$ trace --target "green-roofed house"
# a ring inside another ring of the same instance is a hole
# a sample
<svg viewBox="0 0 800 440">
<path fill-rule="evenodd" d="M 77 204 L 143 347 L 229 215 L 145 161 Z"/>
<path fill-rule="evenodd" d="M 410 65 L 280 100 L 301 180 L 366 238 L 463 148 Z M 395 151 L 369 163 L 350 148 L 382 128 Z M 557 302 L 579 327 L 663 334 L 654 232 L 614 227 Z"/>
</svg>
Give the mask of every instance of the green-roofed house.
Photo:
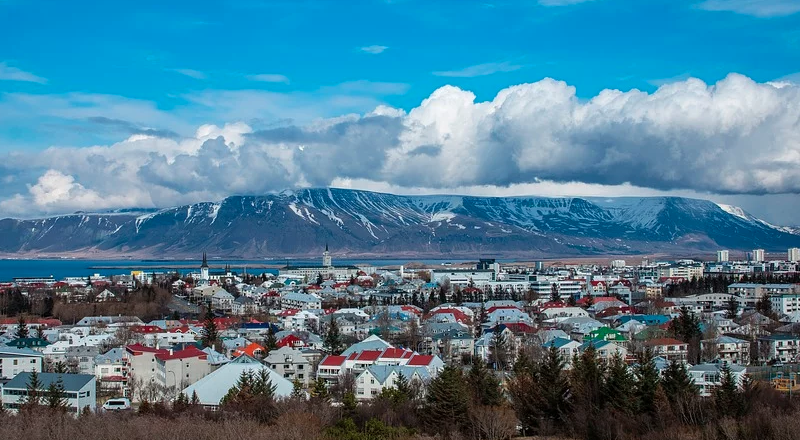
<svg viewBox="0 0 800 440">
<path fill-rule="evenodd" d="M 95 375 L 77 374 L 38 373 L 39 382 L 41 383 L 40 394 L 44 396 L 51 384 L 61 380 L 65 391 L 65 398 L 68 412 L 72 414 L 77 415 L 87 407 L 94 413 L 96 409 L 96 379 Z M 19 409 L 22 403 L 26 400 L 31 374 L 30 372 L 21 372 L 2 387 L 2 404 L 5 409 L 15 412 Z"/>
<path fill-rule="evenodd" d="M 6 344 L 7 346 L 17 348 L 26 348 L 34 350 L 40 352 L 42 352 L 44 348 L 51 344 L 48 341 L 42 338 L 28 337 L 30 338 L 18 338 L 11 341 Z"/>
<path fill-rule="evenodd" d="M 624 343 L 627 341 L 623 334 L 620 332 L 618 330 L 606 327 L 601 327 L 588 333 L 584 338 L 584 342 L 595 341 L 608 341 L 620 343 Z"/>
</svg>

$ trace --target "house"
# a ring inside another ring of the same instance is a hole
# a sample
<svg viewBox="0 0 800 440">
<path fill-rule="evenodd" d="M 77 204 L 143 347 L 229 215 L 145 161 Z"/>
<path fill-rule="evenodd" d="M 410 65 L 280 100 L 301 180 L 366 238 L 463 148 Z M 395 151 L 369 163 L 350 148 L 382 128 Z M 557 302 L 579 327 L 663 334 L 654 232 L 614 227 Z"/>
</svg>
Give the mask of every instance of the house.
<svg viewBox="0 0 800 440">
<path fill-rule="evenodd" d="M 565 362 L 567 367 L 571 365 L 573 357 L 578 354 L 582 343 L 566 338 L 556 337 L 547 342 L 542 345 L 543 348 L 548 349 L 552 347 L 558 350 L 559 354 Z"/>
<path fill-rule="evenodd" d="M 597 340 L 595 341 L 589 341 L 582 344 L 577 350 L 581 353 L 586 350 L 589 346 L 593 346 L 596 352 L 597 358 L 602 361 L 609 362 L 617 353 L 624 359 L 628 354 L 628 350 L 624 347 L 613 342 L 605 340 Z"/>
<path fill-rule="evenodd" d="M 252 342 L 247 345 L 238 349 L 234 350 L 232 354 L 233 357 L 238 357 L 244 354 L 254 358 L 259 359 L 263 357 L 267 352 L 266 348 L 261 345 L 254 342 Z"/>
<path fill-rule="evenodd" d="M 43 368 L 43 355 L 36 351 L 30 349 L 24 348 L 4 347 L 0 346 L 0 381 L 10 379 L 23 372 L 33 372 L 31 371 L 41 372 Z"/>
<path fill-rule="evenodd" d="M 235 297 L 224 289 L 220 289 L 211 296 L 211 300 L 212 308 L 217 309 L 215 310 L 231 311 L 232 307 Z"/>
<path fill-rule="evenodd" d="M 103 354 L 96 355 L 94 359 L 94 374 L 97 379 L 100 390 L 122 390 L 124 382 L 123 372 L 125 352 L 124 348 L 114 348 Z"/>
<path fill-rule="evenodd" d="M 133 344 L 125 347 L 125 354 L 123 360 L 123 375 L 126 379 L 123 385 L 129 390 L 135 381 L 143 385 L 156 382 L 156 354 L 168 353 L 167 350 L 148 347 L 141 344 Z M 134 393 L 133 397 L 135 399 L 140 397 L 140 393 Z"/>
<path fill-rule="evenodd" d="M 701 341 L 701 351 L 705 353 L 711 352 L 716 354 L 717 358 L 722 361 L 730 364 L 747 365 L 750 363 L 750 349 L 751 345 L 749 341 L 728 336 L 720 336 L 714 339 L 710 339 Z"/>
<path fill-rule="evenodd" d="M 307 355 L 301 350 L 293 348 L 289 346 L 284 346 L 278 349 L 270 351 L 268 356 L 264 360 L 265 364 L 283 378 L 292 382 L 296 380 L 300 382 L 305 389 L 313 382 L 313 370 L 311 362 L 312 358 L 311 354 Z"/>
<path fill-rule="evenodd" d="M 711 396 L 715 388 L 721 385 L 721 372 L 722 364 L 714 363 L 707 363 L 690 366 L 687 371 L 694 384 L 698 389 L 701 396 L 706 397 Z M 743 379 L 746 372 L 746 367 L 739 365 L 729 365 L 733 377 L 738 386 L 742 385 Z"/>
<path fill-rule="evenodd" d="M 227 363 L 215 371 L 183 389 L 182 393 L 189 397 L 196 393 L 200 403 L 204 408 L 213 410 L 218 408 L 222 399 L 237 382 L 243 372 L 250 371 L 257 375 L 262 370 L 268 373 L 270 382 L 275 388 L 274 396 L 278 399 L 290 396 L 293 390 L 293 384 L 259 361 L 247 355 L 243 355 Z"/>
<path fill-rule="evenodd" d="M 675 361 L 683 363 L 687 362 L 688 352 L 688 344 L 673 338 L 659 338 L 644 342 L 645 347 L 649 347 L 652 351 L 654 355 L 662 357 L 670 362 Z"/>
<path fill-rule="evenodd" d="M 321 297 L 314 294 L 307 294 L 296 292 L 290 292 L 281 297 L 281 308 L 284 310 L 290 309 L 305 310 L 316 310 L 321 309 Z"/>
<path fill-rule="evenodd" d="M 800 336 L 788 334 L 772 334 L 774 335 L 761 336 L 757 338 L 759 358 L 766 361 L 773 360 L 777 360 L 783 362 L 796 362 L 800 353 Z"/>
<path fill-rule="evenodd" d="M 94 297 L 97 302 L 117 301 L 121 300 L 120 299 L 117 294 L 107 289 L 105 289 Z"/>
<path fill-rule="evenodd" d="M 86 408 L 93 413 L 96 409 L 96 379 L 94 375 L 74 374 L 38 373 L 38 379 L 41 384 L 40 393 L 45 395 L 51 384 L 61 381 L 65 391 L 66 403 L 68 412 L 77 415 Z M 5 409 L 16 412 L 27 397 L 31 374 L 30 372 L 21 372 L 2 387 L 2 404 Z"/>
<path fill-rule="evenodd" d="M 252 298 L 242 295 L 234 300 L 231 306 L 231 312 L 235 315 L 248 315 L 253 314 L 258 312 L 258 305 Z"/>
<path fill-rule="evenodd" d="M 29 337 L 27 338 L 18 338 L 11 341 L 7 343 L 7 346 L 17 348 L 26 348 L 31 349 L 38 352 L 42 352 L 50 343 L 46 340 L 42 338 Z"/>
<path fill-rule="evenodd" d="M 96 356 L 100 354 L 100 350 L 98 346 L 88 345 L 69 346 L 64 354 L 65 359 L 67 364 L 73 366 L 78 374 L 94 374 L 95 367 L 94 360 Z"/>
<path fill-rule="evenodd" d="M 396 386 L 399 376 L 403 376 L 409 383 L 414 382 L 420 384 L 426 383 L 433 378 L 428 370 L 422 367 L 393 365 L 371 365 L 356 377 L 356 398 L 359 400 L 368 400 L 378 396 L 385 388 L 392 388 Z"/>
<path fill-rule="evenodd" d="M 211 366 L 208 361 L 208 354 L 193 345 L 179 351 L 169 350 L 165 352 L 156 353 L 154 357 L 156 362 L 156 380 L 159 385 L 168 388 L 182 389 L 208 375 L 211 371 Z"/>
</svg>

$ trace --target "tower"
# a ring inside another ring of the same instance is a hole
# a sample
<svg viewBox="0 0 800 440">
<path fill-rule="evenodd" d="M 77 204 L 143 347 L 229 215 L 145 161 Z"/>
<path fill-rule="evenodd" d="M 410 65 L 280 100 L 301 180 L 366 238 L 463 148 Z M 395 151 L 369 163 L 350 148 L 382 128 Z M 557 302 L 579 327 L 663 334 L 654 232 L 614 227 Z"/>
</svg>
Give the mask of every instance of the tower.
<svg viewBox="0 0 800 440">
<path fill-rule="evenodd" d="M 325 251 L 323 252 L 322 259 L 322 263 L 323 267 L 331 267 L 332 265 L 332 260 L 329 251 L 327 242 L 326 244 Z"/>
<path fill-rule="evenodd" d="M 202 263 L 200 268 L 201 272 L 201 281 L 208 281 L 209 279 L 209 268 L 208 266 L 206 253 L 204 252 L 203 254 Z"/>
</svg>

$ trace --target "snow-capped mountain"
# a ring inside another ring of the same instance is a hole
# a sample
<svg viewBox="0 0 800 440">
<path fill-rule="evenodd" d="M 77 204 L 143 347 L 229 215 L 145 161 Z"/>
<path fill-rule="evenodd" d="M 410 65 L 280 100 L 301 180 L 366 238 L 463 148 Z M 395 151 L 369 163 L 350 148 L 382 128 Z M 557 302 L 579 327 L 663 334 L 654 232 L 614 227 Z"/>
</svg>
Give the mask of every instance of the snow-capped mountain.
<svg viewBox="0 0 800 440">
<path fill-rule="evenodd" d="M 61 253 L 75 252 L 148 256 L 193 256 L 204 251 L 214 255 L 250 258 L 317 255 L 327 242 L 340 255 L 435 255 L 468 256 L 483 255 L 536 257 L 599 254 L 705 251 L 721 248 L 782 250 L 800 244 L 800 236 L 795 229 L 771 225 L 735 207 L 699 200 L 673 197 L 623 198 L 474 197 L 470 196 L 404 196 L 363 191 L 325 188 L 288 191 L 275 195 L 230 197 L 218 202 L 207 202 L 153 211 L 134 210 L 100 214 L 77 214 L 32 220 L 0 219 L 0 253 Z"/>
</svg>

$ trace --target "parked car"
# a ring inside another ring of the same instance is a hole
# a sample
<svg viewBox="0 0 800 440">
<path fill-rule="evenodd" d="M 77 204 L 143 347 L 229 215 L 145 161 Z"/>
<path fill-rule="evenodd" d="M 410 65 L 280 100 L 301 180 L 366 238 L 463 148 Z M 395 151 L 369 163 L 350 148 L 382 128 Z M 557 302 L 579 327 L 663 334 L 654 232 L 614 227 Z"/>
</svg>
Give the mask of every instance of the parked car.
<svg viewBox="0 0 800 440">
<path fill-rule="evenodd" d="M 131 409 L 131 401 L 127 398 L 112 398 L 105 402 L 102 407 L 103 411 L 114 411 L 127 410 Z"/>
</svg>

